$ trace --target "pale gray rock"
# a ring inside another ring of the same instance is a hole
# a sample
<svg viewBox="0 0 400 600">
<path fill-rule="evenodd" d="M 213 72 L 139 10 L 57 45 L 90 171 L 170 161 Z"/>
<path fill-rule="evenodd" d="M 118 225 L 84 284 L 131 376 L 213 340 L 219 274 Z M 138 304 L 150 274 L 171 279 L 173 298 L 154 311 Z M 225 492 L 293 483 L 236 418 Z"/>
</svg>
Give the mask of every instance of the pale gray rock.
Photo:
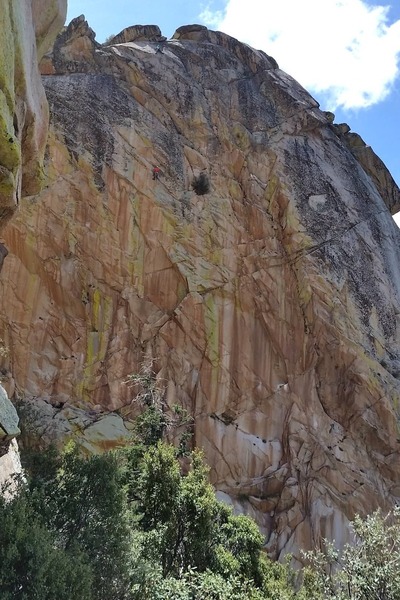
<svg viewBox="0 0 400 600">
<path fill-rule="evenodd" d="M 380 194 L 392 215 L 396 214 L 400 209 L 400 192 L 398 187 L 384 163 L 375 153 L 371 147 L 366 144 L 359 134 L 350 131 L 349 125 L 344 124 L 334 126 L 340 137 L 351 151 L 366 173 L 370 177 Z"/>
<path fill-rule="evenodd" d="M 104 413 L 101 408 L 88 411 L 71 405 L 62 403 L 57 406 L 52 405 L 41 397 L 29 400 L 22 401 L 20 411 L 26 426 L 24 431 L 25 443 L 30 444 L 29 440 L 42 447 L 52 444 L 61 447 L 67 441 L 72 440 L 86 453 L 98 453 L 127 444 L 131 437 L 131 431 L 125 426 L 124 421 L 117 413 Z"/>
<path fill-rule="evenodd" d="M 9 440 L 19 435 L 20 431 L 18 426 L 19 422 L 19 418 L 17 412 L 15 408 L 9 399 L 6 392 L 0 384 L 0 438 Z"/>
</svg>

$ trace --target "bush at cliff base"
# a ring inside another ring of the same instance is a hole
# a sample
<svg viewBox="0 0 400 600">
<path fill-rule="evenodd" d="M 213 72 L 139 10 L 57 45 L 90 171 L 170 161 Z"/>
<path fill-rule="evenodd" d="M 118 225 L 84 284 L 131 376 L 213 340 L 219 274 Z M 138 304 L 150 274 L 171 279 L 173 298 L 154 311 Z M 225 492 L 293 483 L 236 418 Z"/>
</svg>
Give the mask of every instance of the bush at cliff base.
<svg viewBox="0 0 400 600">
<path fill-rule="evenodd" d="M 324 551 L 315 551 L 304 554 L 312 566 L 307 576 L 313 587 L 313 598 L 339 600 L 345 599 L 356 600 L 400 600 L 400 508 L 396 507 L 388 514 L 384 516 L 379 510 L 368 516 L 364 520 L 357 516 L 352 524 L 355 540 L 353 544 L 347 544 L 342 551 L 338 551 L 332 544 L 326 542 Z"/>
<path fill-rule="evenodd" d="M 363 521 L 357 517 L 353 525 L 357 542 L 340 553 L 327 543 L 325 552 L 318 551 L 306 555 L 310 566 L 296 574 L 287 565 L 270 561 L 261 552 L 263 540 L 255 523 L 245 515 L 235 516 L 229 507 L 216 500 L 201 453 L 197 451 L 189 453 L 190 469 L 183 475 L 176 448 L 159 442 L 152 446 L 136 444 L 124 450 L 84 458 L 72 444 L 60 455 L 53 450 L 25 456 L 27 479 L 19 482 L 18 493 L 8 500 L 0 496 L 0 599 L 5 600 L 246 600 L 400 600 L 399 569 L 400 565 L 400 517 L 397 509 L 384 518 L 378 511 Z"/>
</svg>

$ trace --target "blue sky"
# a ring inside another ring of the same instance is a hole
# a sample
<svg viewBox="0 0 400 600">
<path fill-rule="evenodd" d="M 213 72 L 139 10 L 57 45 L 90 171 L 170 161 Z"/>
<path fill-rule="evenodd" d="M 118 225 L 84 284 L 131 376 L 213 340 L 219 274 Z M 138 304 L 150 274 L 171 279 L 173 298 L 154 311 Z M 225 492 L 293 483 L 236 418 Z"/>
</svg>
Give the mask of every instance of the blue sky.
<svg viewBox="0 0 400 600">
<path fill-rule="evenodd" d="M 191 23 L 202 23 L 212 28 L 221 30 L 257 48 L 261 48 L 276 59 L 281 68 L 298 80 L 320 103 L 323 110 L 333 110 L 336 116 L 335 123 L 346 122 L 370 145 L 386 164 L 396 181 L 400 185 L 400 0 L 263 0 L 156 0 L 152 2 L 129 0 L 69 0 L 68 20 L 83 13 L 101 43 L 109 35 L 117 33 L 127 26 L 138 24 L 157 24 L 165 36 L 170 37 L 179 26 Z"/>
</svg>

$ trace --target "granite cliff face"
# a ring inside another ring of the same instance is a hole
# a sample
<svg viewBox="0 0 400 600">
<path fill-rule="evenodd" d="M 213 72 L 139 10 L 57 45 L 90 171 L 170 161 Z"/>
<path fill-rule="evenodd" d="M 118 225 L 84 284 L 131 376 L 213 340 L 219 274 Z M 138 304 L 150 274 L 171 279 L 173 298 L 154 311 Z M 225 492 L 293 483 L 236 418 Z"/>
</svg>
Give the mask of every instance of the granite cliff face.
<svg viewBox="0 0 400 600">
<path fill-rule="evenodd" d="M 317 543 L 321 536 L 346 541 L 348 518 L 400 500 L 400 484 L 398 419 L 400 378 L 399 232 L 390 215 L 399 209 L 399 191 L 383 164 L 347 126 L 332 124 L 332 114 L 321 111 L 316 101 L 269 57 L 225 35 L 197 26 L 181 27 L 168 42 L 156 26 L 130 27 L 105 46 L 99 45 L 83 17 L 72 21 L 41 64 L 51 113 L 51 127 L 46 161 L 47 183 L 41 194 L 25 201 L 3 235 L 9 253 L 1 274 L 1 333 L 10 354 L 1 361 L 10 394 L 20 400 L 36 432 L 45 441 L 75 437 L 90 451 L 110 447 L 128 437 L 137 408 L 125 379 L 152 359 L 169 404 L 180 403 L 195 417 L 193 442 L 204 449 L 218 495 L 256 517 L 266 537 L 266 547 L 275 555 Z M 208 193 L 197 196 L 191 184 L 201 174 L 211 185 Z M 158 180 L 151 177 L 155 164 L 162 170 Z"/>
<path fill-rule="evenodd" d="M 48 107 L 38 68 L 38 61 L 53 42 L 65 19 L 66 13 L 66 0 L 28 0 L 21 2 L 13 2 L 9 0 L 0 0 L 0 26 L 1 30 L 0 49 L 0 228 L 3 228 L 17 208 L 21 197 L 38 192 L 43 181 L 43 163 L 48 123 Z M 17 446 L 14 439 L 19 433 L 17 412 L 9 400 L 5 391 L 0 384 L 0 486 L 4 483 L 12 472 L 20 470 Z M 0 269 L 7 252 L 6 248 L 0 243 Z M 0 354 L 6 354 L 2 341 L 0 341 Z"/>
<path fill-rule="evenodd" d="M 2 34 L 0 44 L 0 225 L 4 224 L 15 211 L 21 197 L 38 193 L 44 180 L 43 165 L 43 157 L 46 143 L 48 120 L 48 108 L 38 69 L 38 62 L 51 45 L 65 20 L 67 0 L 26 0 L 22 2 L 14 2 L 10 0 L 0 0 L 0 24 Z"/>
</svg>

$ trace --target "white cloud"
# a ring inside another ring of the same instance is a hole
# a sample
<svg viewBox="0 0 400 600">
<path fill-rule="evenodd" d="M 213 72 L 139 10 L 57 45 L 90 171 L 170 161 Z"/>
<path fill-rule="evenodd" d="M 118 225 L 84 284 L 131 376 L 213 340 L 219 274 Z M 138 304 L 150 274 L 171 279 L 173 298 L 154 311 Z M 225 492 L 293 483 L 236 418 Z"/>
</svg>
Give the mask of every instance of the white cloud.
<svg viewBox="0 0 400 600">
<path fill-rule="evenodd" d="M 213 12 L 209 5 L 201 15 L 203 22 L 255 47 L 263 50 L 277 60 L 281 68 L 298 80 L 305 88 L 317 94 L 324 94 L 326 107 L 331 110 L 341 107 L 346 109 L 370 106 L 384 99 L 399 74 L 400 46 L 400 19 L 390 24 L 387 17 L 389 7 L 372 5 L 362 0 L 227 0 L 225 10 Z"/>
<path fill-rule="evenodd" d="M 220 24 L 223 20 L 224 16 L 224 11 L 220 10 L 213 11 L 210 5 L 207 5 L 203 10 L 199 16 L 200 20 L 204 22 L 208 27 L 213 28 L 219 28 Z"/>
</svg>

